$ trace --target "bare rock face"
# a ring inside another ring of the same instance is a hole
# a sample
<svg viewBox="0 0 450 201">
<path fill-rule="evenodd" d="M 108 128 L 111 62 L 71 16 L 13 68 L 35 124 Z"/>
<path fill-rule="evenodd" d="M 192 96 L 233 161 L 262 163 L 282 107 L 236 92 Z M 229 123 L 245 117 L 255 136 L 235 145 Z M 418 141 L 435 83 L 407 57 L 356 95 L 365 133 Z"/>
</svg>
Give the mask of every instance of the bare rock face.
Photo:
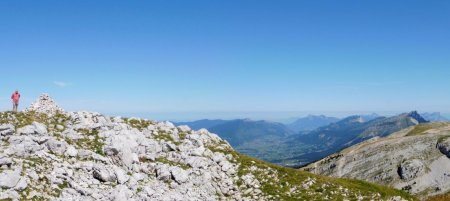
<svg viewBox="0 0 450 201">
<path fill-rule="evenodd" d="M 64 110 L 58 106 L 54 100 L 47 94 L 42 94 L 38 99 L 36 102 L 32 103 L 33 104 L 24 111 L 26 112 L 33 111 L 39 113 L 48 114 L 46 115 L 52 116 L 58 113 L 64 113 Z"/>
<path fill-rule="evenodd" d="M 47 134 L 47 130 L 46 126 L 42 124 L 37 122 L 34 122 L 30 125 L 28 125 L 24 127 L 18 129 L 17 132 L 20 135 L 45 135 Z"/>
<path fill-rule="evenodd" d="M 5 136 L 12 135 L 15 131 L 15 129 L 13 125 L 9 124 L 4 124 L 6 125 L 0 125 L 0 136 Z"/>
<path fill-rule="evenodd" d="M 449 159 L 450 157 L 450 138 L 445 138 L 447 139 L 444 139 L 438 142 L 436 146 L 442 154 L 446 155 Z"/>
<path fill-rule="evenodd" d="M 416 178 L 424 173 L 425 166 L 422 162 L 422 161 L 415 159 L 407 161 L 406 161 L 402 163 L 398 170 L 399 175 L 401 178 L 402 179 L 408 181 Z"/>
<path fill-rule="evenodd" d="M 0 173 L 0 188 L 6 189 L 10 189 L 15 187 L 19 182 L 21 178 L 20 172 L 21 174 L 21 169 L 17 169 L 15 170 L 9 170 L 2 173 Z"/>
</svg>

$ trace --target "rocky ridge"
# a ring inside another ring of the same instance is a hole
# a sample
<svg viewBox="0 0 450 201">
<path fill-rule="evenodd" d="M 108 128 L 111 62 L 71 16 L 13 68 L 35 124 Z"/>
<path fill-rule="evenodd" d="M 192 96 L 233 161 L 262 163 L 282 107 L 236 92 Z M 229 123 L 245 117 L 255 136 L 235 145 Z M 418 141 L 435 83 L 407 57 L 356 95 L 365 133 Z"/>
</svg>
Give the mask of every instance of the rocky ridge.
<svg viewBox="0 0 450 201">
<path fill-rule="evenodd" d="M 409 195 L 403 192 L 355 180 L 344 180 L 318 176 L 302 171 L 274 166 L 240 154 L 236 153 L 227 142 L 204 129 L 195 131 L 186 126 L 175 126 L 169 122 L 159 122 L 134 118 L 108 117 L 98 113 L 88 112 L 66 112 L 57 106 L 48 95 L 43 95 L 27 111 L 18 113 L 6 112 L 0 113 L 0 200 L 175 200 L 340 200 L 414 200 Z"/>
</svg>

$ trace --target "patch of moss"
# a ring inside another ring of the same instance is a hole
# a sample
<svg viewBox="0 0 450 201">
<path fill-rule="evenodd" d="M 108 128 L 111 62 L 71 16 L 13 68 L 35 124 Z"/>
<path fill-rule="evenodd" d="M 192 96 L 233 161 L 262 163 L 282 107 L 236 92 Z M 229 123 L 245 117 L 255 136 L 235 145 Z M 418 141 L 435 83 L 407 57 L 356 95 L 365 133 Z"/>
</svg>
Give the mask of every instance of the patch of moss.
<svg viewBox="0 0 450 201">
<path fill-rule="evenodd" d="M 24 163 L 28 164 L 29 166 L 35 168 L 33 167 L 39 166 L 45 164 L 46 161 L 41 158 L 37 158 L 29 157 L 28 158 L 24 158 Z"/>
<path fill-rule="evenodd" d="M 168 133 L 163 131 L 159 131 L 157 135 L 154 136 L 154 139 L 157 140 L 162 140 L 168 142 L 170 142 L 176 145 L 180 145 L 181 143 L 181 141 L 178 141 L 174 140 L 172 136 Z"/>
<path fill-rule="evenodd" d="M 189 165 L 182 163 L 168 160 L 167 158 L 161 157 L 162 158 L 158 158 L 157 157 L 156 162 L 158 162 L 170 165 L 171 166 L 177 166 L 185 170 L 189 169 L 190 168 Z"/>
<path fill-rule="evenodd" d="M 189 133 L 184 132 L 180 132 L 178 133 L 180 140 L 182 140 L 186 139 L 186 138 L 188 134 Z"/>
<path fill-rule="evenodd" d="M 153 122 L 148 120 L 139 119 L 135 119 L 123 118 L 123 120 L 124 122 L 132 127 L 137 129 L 141 131 L 149 126 L 153 124 Z"/>
</svg>

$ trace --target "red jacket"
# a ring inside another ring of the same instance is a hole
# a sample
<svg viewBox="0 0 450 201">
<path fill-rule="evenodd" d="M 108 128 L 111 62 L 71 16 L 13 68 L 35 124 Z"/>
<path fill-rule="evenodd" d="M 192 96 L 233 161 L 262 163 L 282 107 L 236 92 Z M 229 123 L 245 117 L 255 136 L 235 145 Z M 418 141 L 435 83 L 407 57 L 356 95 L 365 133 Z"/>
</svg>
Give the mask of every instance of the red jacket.
<svg viewBox="0 0 450 201">
<path fill-rule="evenodd" d="M 20 93 L 13 93 L 11 97 L 11 98 L 15 103 L 19 102 L 20 97 Z"/>
</svg>

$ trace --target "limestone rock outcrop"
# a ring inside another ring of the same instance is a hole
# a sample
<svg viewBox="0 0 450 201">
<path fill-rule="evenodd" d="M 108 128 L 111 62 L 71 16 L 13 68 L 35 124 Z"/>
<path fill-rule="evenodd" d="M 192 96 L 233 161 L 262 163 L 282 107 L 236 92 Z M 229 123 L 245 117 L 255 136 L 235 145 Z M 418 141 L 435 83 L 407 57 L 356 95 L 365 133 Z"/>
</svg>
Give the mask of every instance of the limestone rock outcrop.
<svg viewBox="0 0 450 201">
<path fill-rule="evenodd" d="M 273 166 L 239 154 L 233 150 L 229 144 L 216 135 L 202 129 L 195 131 L 186 126 L 175 127 L 171 122 L 159 122 L 135 118 L 110 117 L 94 112 L 66 112 L 57 106 L 48 95 L 42 95 L 27 111 L 18 113 L 8 112 L 0 113 L 0 200 L 52 200 L 59 201 L 76 200 L 135 201 L 153 200 L 160 201 L 235 200 L 282 200 L 286 198 L 308 200 L 313 198 L 334 199 L 359 197 L 364 200 L 388 200 L 397 196 L 382 196 L 378 191 L 363 191 L 367 187 L 355 188 L 354 184 L 345 185 L 341 182 L 328 181 L 322 183 L 308 173 L 308 181 L 304 181 L 307 173 Z M 290 181 L 290 174 L 299 175 L 299 179 Z M 334 193 L 329 195 L 318 188 Z M 301 188 L 308 183 L 308 189 Z"/>
</svg>

